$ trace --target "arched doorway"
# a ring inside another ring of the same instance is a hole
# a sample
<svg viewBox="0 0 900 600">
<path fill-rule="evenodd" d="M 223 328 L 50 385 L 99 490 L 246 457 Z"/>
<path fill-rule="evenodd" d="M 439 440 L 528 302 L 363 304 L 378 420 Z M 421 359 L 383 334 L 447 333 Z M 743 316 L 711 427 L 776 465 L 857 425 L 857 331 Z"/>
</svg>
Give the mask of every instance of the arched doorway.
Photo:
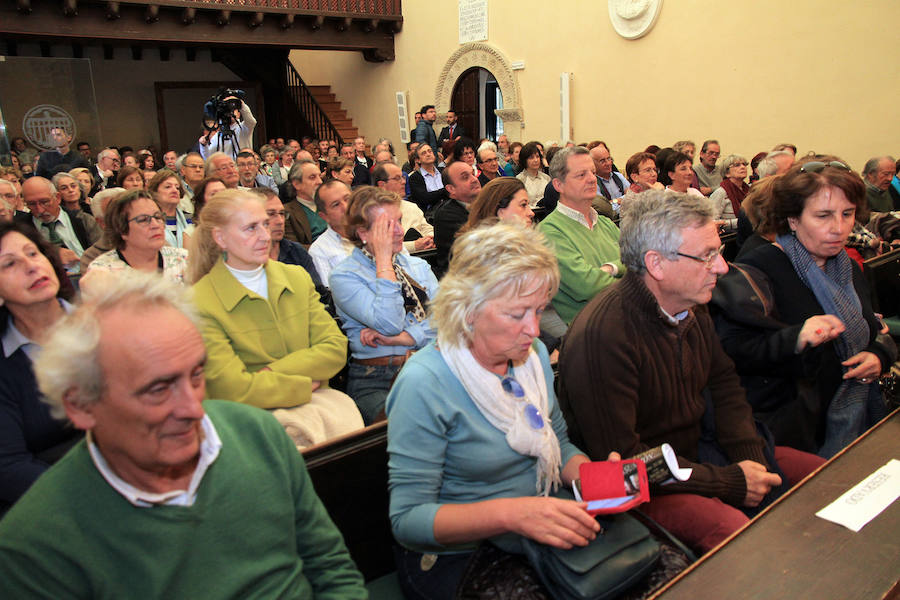
<svg viewBox="0 0 900 600">
<path fill-rule="evenodd" d="M 503 108 L 503 102 L 502 93 L 495 77 L 488 70 L 481 67 L 472 67 L 460 75 L 455 84 L 451 98 L 450 109 L 455 111 L 462 129 L 475 141 L 485 137 L 494 141 L 503 133 L 503 121 L 497 118 L 495 110 Z"/>
<path fill-rule="evenodd" d="M 509 62 L 501 52 L 490 45 L 479 42 L 475 42 L 462 45 L 451 55 L 438 78 L 435 93 L 435 104 L 438 111 L 438 124 L 442 125 L 446 123 L 444 115 L 451 107 L 454 92 L 460 79 L 469 69 L 481 67 L 496 77 L 496 85 L 501 94 L 503 108 L 495 108 L 494 115 L 502 123 L 503 131 L 511 141 L 522 141 L 524 122 L 524 114 L 521 104 L 521 93 L 514 73 Z"/>
</svg>

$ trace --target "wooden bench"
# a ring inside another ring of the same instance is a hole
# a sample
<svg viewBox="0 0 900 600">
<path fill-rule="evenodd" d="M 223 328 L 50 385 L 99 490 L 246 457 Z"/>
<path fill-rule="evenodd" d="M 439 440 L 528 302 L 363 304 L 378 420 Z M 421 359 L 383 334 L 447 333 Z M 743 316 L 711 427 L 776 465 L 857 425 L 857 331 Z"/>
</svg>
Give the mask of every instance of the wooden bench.
<svg viewBox="0 0 900 600">
<path fill-rule="evenodd" d="M 387 422 L 380 422 L 361 430 L 306 449 L 303 454 L 314 487 L 332 519 L 342 534 L 351 556 L 364 577 L 372 599 L 383 598 L 400 599 L 402 595 L 396 579 L 393 551 L 394 541 L 388 514 L 389 506 L 387 452 Z"/>
</svg>

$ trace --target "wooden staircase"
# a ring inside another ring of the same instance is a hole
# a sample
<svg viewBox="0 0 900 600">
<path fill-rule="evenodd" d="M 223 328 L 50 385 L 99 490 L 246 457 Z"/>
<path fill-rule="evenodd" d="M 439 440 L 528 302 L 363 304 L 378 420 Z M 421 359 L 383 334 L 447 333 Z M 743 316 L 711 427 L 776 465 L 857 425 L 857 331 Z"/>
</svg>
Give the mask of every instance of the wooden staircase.
<svg viewBox="0 0 900 600">
<path fill-rule="evenodd" d="M 342 109 L 341 102 L 337 100 L 329 85 L 307 85 L 313 97 L 320 106 L 345 142 L 351 142 L 359 135 L 357 127 L 355 127 L 352 120 L 348 115 L 346 110 Z"/>
</svg>

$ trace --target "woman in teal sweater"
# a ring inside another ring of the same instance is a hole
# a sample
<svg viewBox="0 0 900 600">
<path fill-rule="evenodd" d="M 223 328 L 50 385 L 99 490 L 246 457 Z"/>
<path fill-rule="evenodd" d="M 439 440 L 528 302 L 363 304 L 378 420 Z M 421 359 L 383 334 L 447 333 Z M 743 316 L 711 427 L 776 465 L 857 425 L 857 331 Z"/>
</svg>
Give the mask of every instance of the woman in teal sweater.
<svg viewBox="0 0 900 600">
<path fill-rule="evenodd" d="M 541 313 L 558 286 L 559 276 L 555 258 L 540 235 L 515 223 L 502 223 L 475 229 L 456 239 L 450 268 L 431 307 L 438 340 L 413 356 L 400 373 L 387 400 L 390 489 L 390 513 L 394 534 L 402 548 L 397 557 L 401 585 L 407 598 L 452 598 L 471 554 L 480 542 L 488 539 L 506 552 L 520 552 L 519 535 L 561 548 L 587 545 L 600 526 L 585 510 L 585 504 L 548 496 L 558 485 L 569 485 L 586 458 L 568 439 L 565 423 L 553 393 L 553 377 L 545 347 L 536 341 Z"/>
<path fill-rule="evenodd" d="M 206 373 L 208 391 L 211 397 L 228 399 L 272 410 L 299 446 L 308 446 L 363 427 L 362 419 L 353 401 L 343 393 L 328 388 L 328 381 L 345 365 L 347 340 L 321 303 L 310 276 L 303 268 L 269 260 L 268 220 L 263 197 L 251 192 L 235 190 L 217 193 L 204 207 L 202 220 L 192 239 L 190 278 L 194 283 L 194 300 L 202 320 L 201 328 L 208 353 Z"/>
</svg>

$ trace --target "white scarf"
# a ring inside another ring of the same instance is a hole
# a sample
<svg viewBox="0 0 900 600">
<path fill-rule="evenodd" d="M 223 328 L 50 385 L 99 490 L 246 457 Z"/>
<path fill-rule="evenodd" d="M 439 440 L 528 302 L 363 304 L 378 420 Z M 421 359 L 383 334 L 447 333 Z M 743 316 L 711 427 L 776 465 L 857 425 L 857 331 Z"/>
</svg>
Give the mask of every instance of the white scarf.
<svg viewBox="0 0 900 600">
<path fill-rule="evenodd" d="M 546 383 L 540 358 L 532 347 L 525 363 L 515 368 L 515 377 L 525 392 L 525 399 L 517 399 L 502 388 L 502 379 L 479 364 L 467 347 L 441 344 L 440 352 L 451 371 L 462 384 L 475 405 L 492 426 L 503 432 L 510 447 L 520 454 L 537 457 L 537 469 L 536 490 L 538 494 L 546 496 L 560 484 L 561 454 L 559 444 L 550 419 Z M 533 429 L 529 424 L 524 410 L 527 402 L 537 407 L 544 421 L 544 426 L 539 430 Z"/>
</svg>

